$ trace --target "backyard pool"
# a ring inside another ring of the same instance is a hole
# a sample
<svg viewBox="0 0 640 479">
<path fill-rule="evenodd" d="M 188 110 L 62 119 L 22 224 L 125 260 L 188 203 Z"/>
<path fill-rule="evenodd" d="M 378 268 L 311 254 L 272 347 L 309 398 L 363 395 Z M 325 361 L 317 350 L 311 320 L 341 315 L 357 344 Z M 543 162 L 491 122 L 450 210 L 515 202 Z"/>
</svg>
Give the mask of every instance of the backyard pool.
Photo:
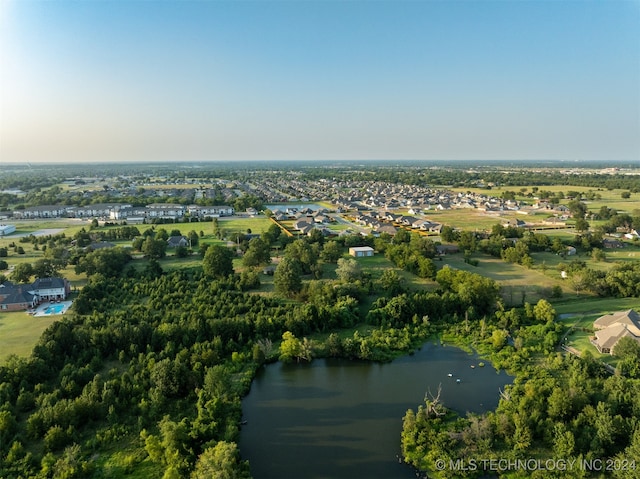
<svg viewBox="0 0 640 479">
<path fill-rule="evenodd" d="M 55 304 L 47 307 L 43 312 L 45 315 L 56 314 L 62 314 L 66 308 L 64 304 Z"/>
<path fill-rule="evenodd" d="M 45 305 L 40 306 L 35 312 L 34 316 L 38 316 L 59 315 L 64 314 L 68 310 L 72 303 L 71 301 L 65 301 L 58 303 L 52 303 Z"/>
</svg>

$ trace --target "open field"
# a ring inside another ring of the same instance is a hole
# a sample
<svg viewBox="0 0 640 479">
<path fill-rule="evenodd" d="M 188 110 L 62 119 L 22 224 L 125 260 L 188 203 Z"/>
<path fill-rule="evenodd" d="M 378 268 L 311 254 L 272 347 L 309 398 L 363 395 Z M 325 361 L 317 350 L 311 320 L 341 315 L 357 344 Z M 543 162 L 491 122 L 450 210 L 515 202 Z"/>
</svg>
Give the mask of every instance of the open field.
<svg viewBox="0 0 640 479">
<path fill-rule="evenodd" d="M 238 232 L 246 233 L 248 229 L 255 234 L 260 234 L 267 231 L 272 224 L 271 220 L 261 215 L 256 217 L 227 217 L 219 218 L 218 225 L 219 223 L 219 228 L 225 230 L 227 233 Z M 203 224 L 211 225 L 211 223 L 200 223 Z"/>
<path fill-rule="evenodd" d="M 533 304 L 543 297 L 547 297 L 548 290 L 554 286 L 558 285 L 563 288 L 563 292 L 567 293 L 571 292 L 567 285 L 561 281 L 559 273 L 555 275 L 544 274 L 536 269 L 528 269 L 520 265 L 505 262 L 501 259 L 478 253 L 473 255 L 471 259 L 477 259 L 479 262 L 478 266 L 473 266 L 464 262 L 464 257 L 460 254 L 448 255 L 443 258 L 444 263 L 456 268 L 485 276 L 496 281 L 501 285 L 503 298 L 508 305 L 518 305 L 525 301 Z"/>
<path fill-rule="evenodd" d="M 554 307 L 558 314 L 583 314 L 581 315 L 596 314 L 601 315 L 616 311 L 631 309 L 640 310 L 640 298 L 612 298 L 582 297 L 578 298 L 574 297 L 554 301 Z"/>
<path fill-rule="evenodd" d="M 33 348 L 46 328 L 51 324 L 63 316 L 55 316 L 33 317 L 22 311 L 4 312 L 0 313 L 0 364 L 5 362 L 9 355 L 16 355 L 22 357 L 28 357 Z"/>
<path fill-rule="evenodd" d="M 517 217 L 522 218 L 514 212 L 504 212 L 504 214 L 492 213 L 487 213 L 471 209 L 452 209 L 450 210 L 429 210 L 424 212 L 424 217 L 432 221 L 465 230 L 480 231 L 486 230 L 490 231 L 494 224 L 500 224 Z"/>
</svg>

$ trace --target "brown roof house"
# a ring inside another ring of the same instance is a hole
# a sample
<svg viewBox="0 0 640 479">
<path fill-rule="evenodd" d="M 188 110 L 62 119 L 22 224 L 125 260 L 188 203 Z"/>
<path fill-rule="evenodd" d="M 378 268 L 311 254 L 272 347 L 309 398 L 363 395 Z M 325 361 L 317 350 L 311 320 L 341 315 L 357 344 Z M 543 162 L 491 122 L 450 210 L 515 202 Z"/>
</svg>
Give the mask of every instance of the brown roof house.
<svg viewBox="0 0 640 479">
<path fill-rule="evenodd" d="M 640 343 L 640 314 L 631 309 L 630 310 L 622 311 L 605 315 L 598 318 L 594 322 L 595 335 L 591 341 L 601 354 L 614 354 L 615 347 L 619 340 L 624 337 L 631 337 Z"/>
</svg>

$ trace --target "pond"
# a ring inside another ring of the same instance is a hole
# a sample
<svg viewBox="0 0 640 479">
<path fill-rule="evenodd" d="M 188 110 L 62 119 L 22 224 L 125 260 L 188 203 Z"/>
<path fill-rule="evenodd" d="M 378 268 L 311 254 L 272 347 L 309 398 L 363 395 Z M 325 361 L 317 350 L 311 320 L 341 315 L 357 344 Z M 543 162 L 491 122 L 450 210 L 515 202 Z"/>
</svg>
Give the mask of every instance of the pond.
<svg viewBox="0 0 640 479">
<path fill-rule="evenodd" d="M 442 386 L 441 398 L 444 405 L 462 414 L 469 412 L 479 413 L 495 408 L 499 398 L 499 389 L 510 383 L 512 378 L 503 372 L 496 372 L 489 363 L 483 368 L 477 356 L 468 354 L 458 348 L 427 343 L 416 353 L 385 364 L 329 359 L 315 360 L 310 364 L 290 364 L 274 363 L 263 368 L 254 379 L 250 393 L 243 400 L 244 424 L 240 436 L 240 448 L 243 459 L 248 459 L 254 479 L 280 478 L 312 479 L 329 478 L 415 478 L 415 470 L 399 462 L 402 419 L 408 407 L 417 410 L 427 391 L 437 395 L 438 387 Z"/>
</svg>

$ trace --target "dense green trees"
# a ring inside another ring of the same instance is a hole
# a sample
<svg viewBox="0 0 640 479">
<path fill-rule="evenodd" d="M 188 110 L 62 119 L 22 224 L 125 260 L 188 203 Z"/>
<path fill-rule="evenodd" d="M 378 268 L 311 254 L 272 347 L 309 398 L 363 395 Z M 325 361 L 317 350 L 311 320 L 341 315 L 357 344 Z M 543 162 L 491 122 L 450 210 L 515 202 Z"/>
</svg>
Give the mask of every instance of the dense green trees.
<svg viewBox="0 0 640 479">
<path fill-rule="evenodd" d="M 437 256 L 435 243 L 429 239 L 421 236 L 416 233 L 411 234 L 407 232 L 406 241 L 396 242 L 397 236 L 393 244 L 381 245 L 384 249 L 386 257 L 392 261 L 396 266 L 423 278 L 434 278 L 436 273 L 436 267 L 431 258 Z"/>
<path fill-rule="evenodd" d="M 178 473 L 182 478 L 197 466 L 199 456 L 206 460 L 204 444 L 236 440 L 240 409 L 240 393 L 248 386 L 246 380 L 231 380 L 245 366 L 228 360 L 231 356 L 249 348 L 257 336 L 281 336 L 287 322 L 296 329 L 295 318 L 305 321 L 302 315 L 288 315 L 289 310 L 271 300 L 238 292 L 234 281 L 213 282 L 204 276 L 190 277 L 178 272 L 156 277 L 134 276 L 107 278 L 96 272 L 77 299 L 77 311 L 88 316 L 67 315 L 46 331 L 29 360 L 18 360 L 0 369 L 0 400 L 7 408 L 0 416 L 2 428 L 1 456 L 11 459 L 0 464 L 0 477 L 15 477 L 7 471 L 15 469 L 23 476 L 33 477 L 58 468 L 87 477 L 91 475 L 91 451 L 119 441 L 120 435 L 108 439 L 106 431 L 114 427 L 127 437 L 142 434 L 140 444 L 160 471 L 156 477 Z M 36 451 L 50 451 L 43 461 L 28 459 L 18 441 L 25 437 Z M 248 468 L 236 458 L 229 468 L 244 477 Z M 114 369 L 104 368 L 108 361 L 119 366 Z M 133 460 L 128 467 L 135 467 L 139 460 Z M 17 410 L 24 414 L 18 421 Z M 221 452 L 220 460 L 229 455 Z"/>
<path fill-rule="evenodd" d="M 352 258 L 340 258 L 337 262 L 336 275 L 338 279 L 346 283 L 354 282 L 362 277 L 362 270 L 360 266 L 356 260 Z"/>
<path fill-rule="evenodd" d="M 99 273 L 107 277 L 115 277 L 122 273 L 127 263 L 131 260 L 131 256 L 128 251 L 119 247 L 114 248 L 107 248 L 95 250 L 88 253 L 79 259 L 75 268 L 76 274 L 85 273 L 89 276 Z"/>
<path fill-rule="evenodd" d="M 450 291 L 456 293 L 459 301 L 467 307 L 474 307 L 479 314 L 486 314 L 493 311 L 498 298 L 499 286 L 495 281 L 480 275 L 450 268 L 445 267 L 436 274 L 436 280 L 445 291 Z"/>
<path fill-rule="evenodd" d="M 311 244 L 307 241 L 303 239 L 297 239 L 285 247 L 284 254 L 285 258 L 288 258 L 297 262 L 303 274 L 313 274 L 316 278 L 320 277 L 321 271 L 318 266 L 319 252 L 319 247 L 317 243 Z"/>
<path fill-rule="evenodd" d="M 212 447 L 207 448 L 198 458 L 194 470 L 191 475 L 191 479 L 244 479 L 249 477 L 247 464 L 241 464 L 239 451 L 236 444 L 224 441 L 219 441 Z"/>
</svg>

